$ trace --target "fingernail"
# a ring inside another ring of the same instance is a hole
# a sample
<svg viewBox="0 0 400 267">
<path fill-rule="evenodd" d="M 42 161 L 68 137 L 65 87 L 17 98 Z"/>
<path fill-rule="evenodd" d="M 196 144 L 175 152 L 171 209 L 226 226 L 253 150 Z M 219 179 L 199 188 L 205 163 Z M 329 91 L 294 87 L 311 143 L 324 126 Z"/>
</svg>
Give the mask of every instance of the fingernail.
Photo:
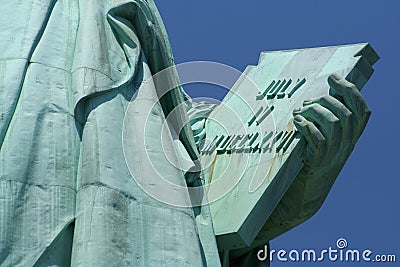
<svg viewBox="0 0 400 267">
<path fill-rule="evenodd" d="M 298 115 L 294 117 L 294 121 L 299 122 L 297 123 L 301 123 L 303 120 L 301 116 Z"/>
<path fill-rule="evenodd" d="M 330 75 L 329 75 L 328 79 L 328 83 L 335 82 L 333 83 L 337 83 L 343 78 L 336 74 L 332 74 Z"/>
<path fill-rule="evenodd" d="M 313 101 L 311 100 L 307 100 L 303 102 L 303 106 L 312 104 Z"/>
<path fill-rule="evenodd" d="M 300 113 L 301 109 L 302 108 L 297 108 L 293 110 L 293 113 Z"/>
<path fill-rule="evenodd" d="M 335 74 L 330 75 L 330 78 L 335 79 L 333 80 L 338 81 L 342 79 L 342 77 L 341 77 L 335 73 Z"/>
</svg>

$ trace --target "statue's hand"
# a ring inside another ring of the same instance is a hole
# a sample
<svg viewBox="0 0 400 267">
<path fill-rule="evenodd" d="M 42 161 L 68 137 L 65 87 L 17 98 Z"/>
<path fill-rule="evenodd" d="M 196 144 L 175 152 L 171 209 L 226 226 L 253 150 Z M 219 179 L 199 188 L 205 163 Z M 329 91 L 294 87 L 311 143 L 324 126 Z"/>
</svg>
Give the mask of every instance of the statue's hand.
<svg viewBox="0 0 400 267">
<path fill-rule="evenodd" d="M 267 221 L 257 238 L 262 242 L 272 239 L 302 223 L 318 211 L 328 194 L 342 167 L 352 151 L 356 142 L 364 129 L 371 113 L 364 99 L 355 85 L 336 75 L 332 75 L 327 80 L 331 88 L 331 94 L 315 99 L 305 101 L 302 108 L 294 112 L 294 123 L 298 130 L 307 141 L 304 160 L 304 167 L 290 186 Z"/>
<path fill-rule="evenodd" d="M 364 99 L 355 85 L 336 75 L 332 75 L 328 78 L 328 82 L 331 87 L 334 96 L 328 95 L 315 99 L 304 102 L 304 106 L 299 110 L 294 111 L 294 122 L 299 132 L 304 136 L 308 143 L 306 149 L 303 173 L 310 175 L 327 174 L 336 167 L 342 167 L 353 149 L 356 142 L 363 131 L 370 116 L 371 112 Z"/>
</svg>

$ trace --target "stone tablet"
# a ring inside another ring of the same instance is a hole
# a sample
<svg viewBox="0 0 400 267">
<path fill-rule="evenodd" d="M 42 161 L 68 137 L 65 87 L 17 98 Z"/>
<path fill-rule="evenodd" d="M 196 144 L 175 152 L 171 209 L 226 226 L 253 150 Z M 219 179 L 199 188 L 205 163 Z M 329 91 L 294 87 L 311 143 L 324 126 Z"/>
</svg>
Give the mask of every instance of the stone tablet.
<svg viewBox="0 0 400 267">
<path fill-rule="evenodd" d="M 278 203 L 303 166 L 302 158 L 305 142 L 300 136 L 293 124 L 292 110 L 302 107 L 303 101 L 328 94 L 330 90 L 327 79 L 330 74 L 338 74 L 354 84 L 361 90 L 373 73 L 372 66 L 379 58 L 369 44 L 355 44 L 351 45 L 270 52 L 262 53 L 258 66 L 249 66 L 222 102 L 209 116 L 206 126 L 206 139 L 201 149 L 202 161 L 205 168 L 203 172 L 209 184 L 208 195 L 217 240 L 220 248 L 228 250 L 242 248 L 250 245 L 271 214 Z"/>
</svg>

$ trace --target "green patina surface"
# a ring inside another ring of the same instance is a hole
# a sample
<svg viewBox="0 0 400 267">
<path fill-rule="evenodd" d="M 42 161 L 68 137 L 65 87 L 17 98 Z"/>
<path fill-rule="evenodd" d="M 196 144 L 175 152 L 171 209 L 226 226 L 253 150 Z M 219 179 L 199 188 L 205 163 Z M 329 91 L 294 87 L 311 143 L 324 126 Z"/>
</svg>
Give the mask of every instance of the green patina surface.
<svg viewBox="0 0 400 267">
<path fill-rule="evenodd" d="M 267 242 L 281 232 L 268 220 L 283 197 L 302 201 L 302 197 L 286 191 L 301 170 L 305 142 L 296 131 L 292 117 L 292 110 L 301 106 L 303 100 L 329 93 L 327 78 L 332 72 L 343 76 L 361 88 L 370 77 L 377 56 L 368 44 L 323 48 L 263 53 L 258 66 L 248 68 L 245 73 L 249 79 L 241 79 L 219 107 L 207 105 L 181 105 L 186 97 L 179 85 L 162 97 L 158 83 L 148 83 L 144 90 L 140 85 L 161 70 L 174 66 L 172 54 L 164 26 L 152 0 L 88 0 L 82 1 L 60 0 L 26 0 L 3 2 L 0 19 L 0 266 L 220 266 L 219 251 L 231 251 L 230 259 L 244 255 L 248 250 Z M 151 164 L 172 184 L 185 188 L 203 183 L 198 172 L 186 173 L 191 166 L 197 166 L 200 155 L 205 169 L 203 175 L 207 182 L 214 181 L 207 192 L 212 204 L 201 207 L 175 206 L 164 203 L 142 190 L 138 181 L 178 202 L 191 202 L 187 190 L 166 191 L 162 184 L 153 183 L 156 172 L 149 169 Z M 236 137 L 235 141 L 221 138 L 218 149 L 196 148 L 204 136 L 210 141 L 220 135 Z M 170 160 L 182 162 L 184 157 L 190 161 L 187 167 L 172 166 Z M 190 129 L 189 116 L 200 113 L 209 119 L 193 120 Z M 175 70 L 168 76 L 173 83 L 179 80 Z M 228 265 L 229 255 L 225 252 L 222 262 Z M 245 260 L 243 266 L 254 266 Z M 148 140 L 145 144 L 140 142 L 142 138 Z M 150 154 L 151 162 L 144 160 Z"/>
<path fill-rule="evenodd" d="M 329 94 L 328 76 L 335 73 L 353 83 L 361 89 L 373 73 L 372 66 L 379 58 L 368 43 L 342 46 L 304 49 L 287 51 L 267 52 L 262 54 L 258 65 L 248 67 L 244 73 L 244 77 L 238 81 L 222 102 L 209 116 L 206 126 L 207 143 L 215 146 L 206 145 L 202 150 L 203 162 L 208 163 L 213 162 L 210 168 L 212 173 L 207 179 L 212 182 L 208 195 L 210 200 L 219 199 L 210 205 L 219 247 L 226 249 L 236 249 L 250 246 L 255 239 L 280 200 L 303 166 L 301 153 L 304 153 L 304 143 L 300 142 L 300 136 L 293 124 L 292 111 L 301 107 L 306 100 Z M 322 189 L 321 194 L 326 192 Z"/>
</svg>

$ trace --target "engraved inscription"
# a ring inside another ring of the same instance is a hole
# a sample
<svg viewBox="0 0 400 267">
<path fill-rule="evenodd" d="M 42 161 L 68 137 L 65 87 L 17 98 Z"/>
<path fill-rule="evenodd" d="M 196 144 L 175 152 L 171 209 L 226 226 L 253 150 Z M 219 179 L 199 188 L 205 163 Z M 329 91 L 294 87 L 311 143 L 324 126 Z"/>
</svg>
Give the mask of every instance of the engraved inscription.
<svg viewBox="0 0 400 267">
<path fill-rule="evenodd" d="M 270 106 L 272 107 L 263 108 L 265 107 L 260 107 L 259 109 L 252 118 L 248 121 L 248 125 L 249 127 L 255 122 L 257 126 L 261 124 L 272 112 L 274 110 L 274 106 Z"/>
<path fill-rule="evenodd" d="M 287 79 L 281 80 L 276 80 L 278 81 L 273 80 L 264 91 L 264 92 L 257 94 L 256 99 L 257 100 L 261 100 L 265 98 L 269 99 L 273 99 L 275 98 L 280 99 L 284 98 L 287 94 L 288 98 L 292 97 L 294 93 L 306 83 L 306 78 L 302 78 L 304 79 L 298 79 L 296 83 L 294 84 L 292 79 L 286 80 Z"/>
<path fill-rule="evenodd" d="M 285 153 L 295 138 L 297 134 L 296 130 L 292 131 L 286 131 L 274 132 L 270 131 L 263 133 L 257 132 L 249 134 L 233 135 L 226 136 L 222 135 L 221 136 L 217 136 L 209 143 L 203 146 L 200 150 L 202 154 L 212 154 L 216 149 L 217 154 L 221 154 L 242 153 L 260 153 L 271 152 L 274 147 L 277 153 L 281 152 Z M 275 135 L 274 139 L 272 137 Z"/>
</svg>

